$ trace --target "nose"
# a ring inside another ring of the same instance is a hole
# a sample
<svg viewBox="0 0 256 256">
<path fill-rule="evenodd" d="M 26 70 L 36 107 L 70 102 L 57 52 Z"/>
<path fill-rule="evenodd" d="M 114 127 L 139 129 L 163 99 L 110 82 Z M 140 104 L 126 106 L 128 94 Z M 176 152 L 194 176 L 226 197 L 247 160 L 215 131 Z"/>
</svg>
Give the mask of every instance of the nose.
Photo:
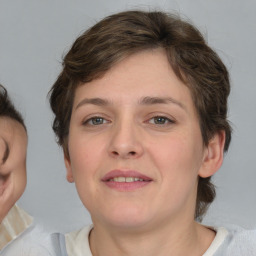
<svg viewBox="0 0 256 256">
<path fill-rule="evenodd" d="M 127 124 L 123 123 L 124 124 L 116 125 L 115 129 L 112 130 L 112 135 L 110 141 L 109 150 L 109 154 L 113 157 L 117 158 L 128 159 L 139 158 L 143 153 L 144 152 L 142 142 L 141 134 L 139 134 L 138 128 L 136 129 L 135 125 L 131 124 L 132 123 Z"/>
</svg>

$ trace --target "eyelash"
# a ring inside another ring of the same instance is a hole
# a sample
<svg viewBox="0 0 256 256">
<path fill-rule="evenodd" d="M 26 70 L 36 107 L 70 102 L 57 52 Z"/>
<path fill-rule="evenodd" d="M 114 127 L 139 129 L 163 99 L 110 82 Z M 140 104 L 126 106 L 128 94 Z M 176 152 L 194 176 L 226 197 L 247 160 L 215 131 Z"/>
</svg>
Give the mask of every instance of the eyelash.
<svg viewBox="0 0 256 256">
<path fill-rule="evenodd" d="M 164 116 L 159 115 L 151 118 L 146 121 L 147 122 L 153 125 L 162 126 L 166 126 L 170 124 L 174 124 L 175 122 L 175 121 L 171 119 Z M 105 124 L 111 122 L 100 116 L 94 116 L 84 121 L 82 124 L 86 126 L 86 125 L 91 126 L 97 126 Z M 160 123 L 155 123 L 158 121 L 160 121 Z M 97 122 L 99 123 L 96 123 Z"/>
<path fill-rule="evenodd" d="M 84 121 L 83 124 L 84 125 L 96 126 L 101 125 L 105 123 L 108 123 L 109 121 L 102 117 L 98 116 L 93 116 L 95 117 L 92 117 Z M 99 119 L 103 121 L 102 123 L 97 123 L 99 124 L 92 123 L 96 120 L 98 119 L 99 121 Z M 107 122 L 104 122 L 105 121 Z"/>
<path fill-rule="evenodd" d="M 149 119 L 148 122 L 154 125 L 157 125 L 166 126 L 166 125 L 175 123 L 175 121 L 171 119 L 164 116 L 158 115 L 160 116 L 155 116 Z M 159 122 L 161 118 L 162 121 L 164 121 L 164 123 L 155 123 L 158 119 Z M 154 123 L 152 123 L 149 121 L 153 120 Z"/>
</svg>

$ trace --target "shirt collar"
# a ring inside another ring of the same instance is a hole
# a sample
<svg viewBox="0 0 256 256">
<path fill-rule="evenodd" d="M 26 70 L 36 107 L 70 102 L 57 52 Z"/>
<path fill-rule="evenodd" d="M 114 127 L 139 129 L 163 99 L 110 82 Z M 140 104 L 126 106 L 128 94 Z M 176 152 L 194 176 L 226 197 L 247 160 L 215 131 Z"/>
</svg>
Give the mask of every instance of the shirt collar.
<svg viewBox="0 0 256 256">
<path fill-rule="evenodd" d="M 30 226 L 32 225 L 33 219 L 30 215 L 29 215 L 23 210 L 16 205 L 14 205 L 9 212 L 0 225 L 0 250 L 1 250 L 8 244 L 15 239 L 21 234 Z"/>
</svg>

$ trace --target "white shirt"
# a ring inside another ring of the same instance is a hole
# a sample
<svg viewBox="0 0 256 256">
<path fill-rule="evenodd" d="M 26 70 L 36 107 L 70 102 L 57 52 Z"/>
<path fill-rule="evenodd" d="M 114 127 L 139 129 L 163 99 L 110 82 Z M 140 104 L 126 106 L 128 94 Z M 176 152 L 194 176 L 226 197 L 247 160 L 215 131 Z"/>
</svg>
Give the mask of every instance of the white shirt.
<svg viewBox="0 0 256 256">
<path fill-rule="evenodd" d="M 208 250 L 201 256 L 256 256 L 256 230 L 246 230 L 237 227 L 230 230 L 222 227 L 217 228 L 212 228 L 216 231 L 216 235 Z M 92 256 L 89 244 L 89 236 L 90 232 L 93 227 L 94 226 L 90 225 L 80 230 L 69 233 L 65 235 L 66 245 L 67 252 L 68 256 Z"/>
</svg>

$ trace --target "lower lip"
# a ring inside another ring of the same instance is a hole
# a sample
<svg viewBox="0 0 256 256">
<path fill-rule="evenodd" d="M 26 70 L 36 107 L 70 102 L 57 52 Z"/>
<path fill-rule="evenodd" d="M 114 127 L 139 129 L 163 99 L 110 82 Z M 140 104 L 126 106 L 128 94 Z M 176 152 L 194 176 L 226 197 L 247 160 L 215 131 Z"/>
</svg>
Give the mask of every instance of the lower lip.
<svg viewBox="0 0 256 256">
<path fill-rule="evenodd" d="M 129 191 L 134 191 L 134 190 L 142 188 L 150 184 L 152 182 L 150 181 L 144 181 L 126 182 L 122 182 L 108 181 L 103 182 L 110 188 L 113 189 L 124 192 Z"/>
</svg>

